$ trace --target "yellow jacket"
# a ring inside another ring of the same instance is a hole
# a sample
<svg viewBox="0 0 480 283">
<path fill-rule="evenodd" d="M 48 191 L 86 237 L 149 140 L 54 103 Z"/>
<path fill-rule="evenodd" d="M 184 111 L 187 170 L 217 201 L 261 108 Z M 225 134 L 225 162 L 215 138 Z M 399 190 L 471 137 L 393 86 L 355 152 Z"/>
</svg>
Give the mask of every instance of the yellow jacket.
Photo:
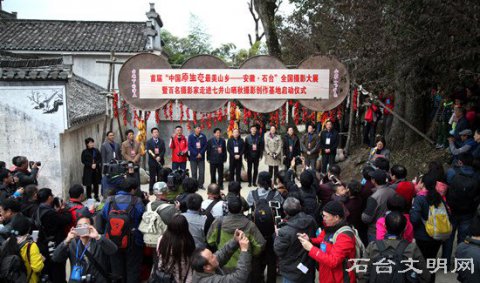
<svg viewBox="0 0 480 283">
<path fill-rule="evenodd" d="M 30 255 L 28 259 L 27 255 L 28 243 L 24 244 L 20 251 L 20 254 L 24 263 L 26 267 L 27 273 L 27 278 L 30 277 L 28 283 L 36 283 L 40 281 L 40 273 L 44 266 L 44 260 L 42 256 L 36 243 L 32 242 L 30 245 Z M 33 272 L 31 276 L 30 275 Z"/>
</svg>

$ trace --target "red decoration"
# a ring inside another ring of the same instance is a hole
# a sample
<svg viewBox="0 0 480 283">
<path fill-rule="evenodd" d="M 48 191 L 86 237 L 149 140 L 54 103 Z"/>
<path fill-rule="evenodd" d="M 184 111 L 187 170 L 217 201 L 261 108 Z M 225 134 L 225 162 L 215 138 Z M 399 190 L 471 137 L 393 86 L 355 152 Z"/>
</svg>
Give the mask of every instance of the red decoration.
<svg viewBox="0 0 480 283">
<path fill-rule="evenodd" d="M 190 110 L 187 106 L 186 111 L 186 117 L 187 121 L 190 121 Z"/>
<path fill-rule="evenodd" d="M 179 102 L 180 116 L 180 123 L 183 123 L 184 115 L 184 109 L 183 102 L 181 101 Z"/>
<path fill-rule="evenodd" d="M 113 94 L 113 104 L 112 106 L 113 110 L 114 118 L 118 118 L 118 100 L 119 98 L 117 93 L 115 91 Z"/>
<path fill-rule="evenodd" d="M 157 125 L 161 124 L 160 123 L 160 109 L 157 109 L 155 112 L 155 120 Z"/>
<path fill-rule="evenodd" d="M 136 129 L 137 124 L 137 120 L 140 121 L 139 117 L 137 113 L 137 109 L 136 111 L 135 107 L 133 111 L 134 117 L 133 125 Z"/>
<path fill-rule="evenodd" d="M 286 123 L 286 119 L 287 109 L 287 103 L 285 103 L 282 107 L 282 111 L 281 124 L 283 127 Z"/>
<path fill-rule="evenodd" d="M 151 111 L 146 111 L 145 114 L 145 120 L 146 122 L 149 118 L 151 114 Z"/>
<path fill-rule="evenodd" d="M 173 102 L 171 102 L 170 101 L 168 110 L 169 116 L 170 121 L 173 121 Z"/>
<path fill-rule="evenodd" d="M 187 125 L 185 126 L 187 126 L 187 130 L 190 131 L 191 131 L 192 127 L 191 126 L 191 122 L 189 121 L 187 121 Z"/>
<path fill-rule="evenodd" d="M 127 126 L 127 105 L 125 100 L 123 98 L 121 103 L 123 119 L 124 126 Z"/>
<path fill-rule="evenodd" d="M 203 130 L 205 127 L 206 114 L 204 113 L 202 113 L 201 122 L 201 129 Z"/>
<path fill-rule="evenodd" d="M 357 98 L 358 100 L 358 89 L 356 88 L 355 87 L 352 100 L 353 110 L 356 111 L 357 111 L 358 107 Z"/>
<path fill-rule="evenodd" d="M 194 125 L 197 125 L 198 121 L 197 120 L 197 112 L 195 111 L 193 111 L 193 119 Z"/>
<path fill-rule="evenodd" d="M 207 116 L 207 128 L 210 129 L 211 129 L 212 125 L 212 121 L 213 117 L 212 113 L 208 113 Z"/>
<path fill-rule="evenodd" d="M 303 106 L 302 109 L 302 122 L 305 123 L 308 121 L 307 118 L 308 112 L 307 108 Z"/>
<path fill-rule="evenodd" d="M 297 126 L 299 123 L 300 118 L 299 115 L 299 102 L 296 102 L 294 105 L 294 109 L 293 114 L 294 118 L 294 122 Z"/>
</svg>

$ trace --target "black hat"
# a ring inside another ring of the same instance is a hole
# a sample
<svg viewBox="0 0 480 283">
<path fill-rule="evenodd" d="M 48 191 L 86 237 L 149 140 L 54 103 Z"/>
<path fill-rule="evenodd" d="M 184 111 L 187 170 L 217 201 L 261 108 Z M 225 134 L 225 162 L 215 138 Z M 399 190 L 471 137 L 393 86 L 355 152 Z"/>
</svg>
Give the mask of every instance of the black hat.
<svg viewBox="0 0 480 283">
<path fill-rule="evenodd" d="M 336 201 L 330 201 L 324 206 L 323 211 L 333 215 L 337 215 L 342 218 L 344 217 L 344 208 L 342 204 L 340 202 Z"/>
<path fill-rule="evenodd" d="M 376 181 L 385 181 L 387 179 L 387 175 L 385 171 L 383 170 L 377 169 L 374 171 L 369 173 L 370 176 Z"/>
</svg>

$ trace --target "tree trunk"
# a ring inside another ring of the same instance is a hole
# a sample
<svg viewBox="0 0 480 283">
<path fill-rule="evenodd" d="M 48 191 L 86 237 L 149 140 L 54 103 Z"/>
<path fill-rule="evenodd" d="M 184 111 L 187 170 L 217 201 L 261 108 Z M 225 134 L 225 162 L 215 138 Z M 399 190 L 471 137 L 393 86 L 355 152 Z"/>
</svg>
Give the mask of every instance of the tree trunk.
<svg viewBox="0 0 480 283">
<path fill-rule="evenodd" d="M 281 50 L 277 33 L 275 22 L 275 14 L 277 6 L 277 0 L 254 0 L 255 10 L 259 16 L 263 27 L 266 39 L 266 44 L 268 48 L 269 55 L 274 56 L 280 59 L 281 57 Z"/>
</svg>

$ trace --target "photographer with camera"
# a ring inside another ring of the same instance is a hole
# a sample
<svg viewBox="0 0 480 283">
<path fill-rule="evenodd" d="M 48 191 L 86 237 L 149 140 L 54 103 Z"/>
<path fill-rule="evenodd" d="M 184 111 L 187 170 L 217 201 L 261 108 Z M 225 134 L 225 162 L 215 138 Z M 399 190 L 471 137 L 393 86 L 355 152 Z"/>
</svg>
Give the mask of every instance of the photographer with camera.
<svg viewBox="0 0 480 283">
<path fill-rule="evenodd" d="M 10 171 L 5 168 L 0 168 L 0 202 L 10 197 L 17 189 L 15 185 L 14 179 L 12 173 L 11 175 Z"/>
<path fill-rule="evenodd" d="M 15 159 L 15 165 L 16 167 L 13 175 L 19 179 L 18 183 L 19 187 L 24 187 L 28 185 L 33 184 L 38 185 L 37 177 L 39 170 L 40 165 L 41 167 L 41 162 L 31 162 L 24 156 L 20 156 Z M 30 165 L 30 170 L 28 169 Z"/>
<path fill-rule="evenodd" d="M 186 164 L 188 157 L 188 144 L 187 140 L 183 134 L 183 128 L 178 124 L 175 129 L 175 133 L 171 137 L 169 146 L 172 151 L 172 168 L 174 171 L 179 168 L 185 171 L 186 169 Z"/>
<path fill-rule="evenodd" d="M 278 173 L 279 167 L 282 163 L 282 154 L 283 142 L 280 136 L 276 134 L 276 127 L 273 125 L 270 126 L 270 132 L 265 134 L 265 154 L 266 152 L 265 161 L 266 165 L 268 165 L 270 174 L 273 178 L 275 183 Z"/>
<path fill-rule="evenodd" d="M 40 204 L 33 217 L 35 225 L 39 231 L 39 237 L 37 243 L 43 256 L 46 258 L 44 271 L 48 274 L 50 279 L 54 282 L 65 282 L 66 273 L 65 272 L 65 262 L 60 263 L 52 262 L 50 256 L 51 241 L 56 246 L 61 243 L 66 236 L 65 229 L 71 224 L 72 218 L 71 214 L 65 210 L 65 206 L 62 199 L 54 198 L 51 188 L 43 188 L 38 191 L 37 197 Z"/>
<path fill-rule="evenodd" d="M 161 181 L 160 171 L 165 163 L 164 157 L 165 153 L 165 144 L 163 140 L 159 136 L 159 129 L 155 127 L 151 129 L 152 138 L 146 142 L 146 148 L 148 156 L 149 178 L 149 194 L 152 195 L 153 193 L 153 185 L 157 182 Z"/>
<path fill-rule="evenodd" d="M 122 155 L 124 160 L 128 162 L 133 162 L 133 164 L 138 166 L 141 158 L 140 147 L 140 143 L 137 142 L 134 137 L 134 131 L 130 129 L 126 131 L 127 140 L 122 143 Z M 134 172 L 135 177 L 138 181 L 139 184 L 140 182 L 140 175 L 138 169 Z"/>
<path fill-rule="evenodd" d="M 112 282 L 111 275 L 107 274 L 108 266 L 108 257 L 112 256 L 116 253 L 118 248 L 112 241 L 101 235 L 97 231 L 93 226 L 93 221 L 91 218 L 82 216 L 77 221 L 75 227 L 72 227 L 66 238 L 58 245 L 53 254 L 52 260 L 56 262 L 65 262 L 67 258 L 70 260 L 71 268 L 70 281 L 79 282 L 93 282 L 100 283 Z"/>
</svg>

